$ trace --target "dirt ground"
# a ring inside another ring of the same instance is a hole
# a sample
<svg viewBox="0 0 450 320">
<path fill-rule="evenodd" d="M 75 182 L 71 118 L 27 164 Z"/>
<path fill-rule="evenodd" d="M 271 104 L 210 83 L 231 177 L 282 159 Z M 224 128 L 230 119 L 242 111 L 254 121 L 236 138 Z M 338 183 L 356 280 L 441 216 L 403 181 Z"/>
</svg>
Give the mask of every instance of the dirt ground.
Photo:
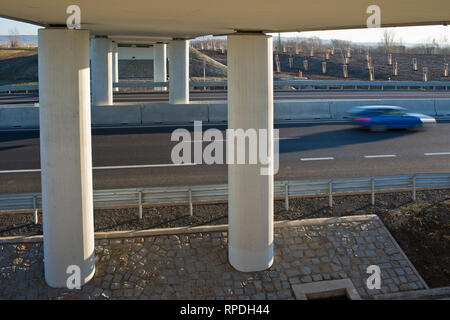
<svg viewBox="0 0 450 320">
<path fill-rule="evenodd" d="M 0 85 L 13 84 L 21 84 L 35 82 L 38 80 L 38 68 L 37 64 L 38 60 L 38 53 L 37 49 L 4 49 L 0 49 Z"/>
<path fill-rule="evenodd" d="M 418 191 L 416 203 L 411 201 L 411 194 L 407 192 L 377 194 L 375 207 L 370 205 L 370 195 L 356 195 L 334 196 L 333 201 L 333 209 L 328 208 L 328 197 L 310 197 L 291 199 L 289 211 L 284 210 L 284 201 L 275 201 L 274 220 L 290 220 L 372 214 L 377 214 L 381 219 L 423 277 L 430 287 L 450 286 L 450 189 L 434 190 Z M 109 209 L 95 209 L 95 231 L 143 230 L 143 229 L 226 224 L 228 206 L 224 203 L 195 205 L 193 217 L 189 216 L 188 207 L 183 205 L 177 206 L 151 207 L 144 208 L 143 219 L 139 220 L 137 216 L 137 208 Z M 42 224 L 34 225 L 32 214 L 22 213 L 0 214 L 0 237 L 19 235 L 33 235 L 42 234 Z M 40 214 L 39 221 L 43 220 Z"/>
<path fill-rule="evenodd" d="M 393 66 L 388 64 L 387 55 L 383 50 L 377 49 L 372 49 L 371 54 L 372 60 L 375 72 L 375 80 L 410 81 L 422 81 L 422 67 L 429 67 L 429 81 L 449 81 L 450 77 L 444 77 L 444 63 L 448 63 L 448 56 L 441 54 L 425 54 L 393 53 L 393 61 L 398 61 L 398 76 L 393 76 Z M 298 77 L 298 71 L 302 71 L 303 76 L 311 80 L 346 80 L 343 76 L 343 59 L 341 51 L 331 56 L 327 64 L 327 70 L 326 74 L 322 74 L 322 62 L 325 61 L 325 52 L 316 52 L 313 58 L 305 54 L 293 54 L 293 64 L 290 68 L 289 59 L 292 54 L 284 53 L 279 54 L 281 73 L 276 73 L 276 65 L 274 61 L 274 76 L 285 75 L 290 75 L 294 77 Z M 348 66 L 348 80 L 358 80 L 369 81 L 369 72 L 367 68 L 366 55 L 365 50 L 354 50 Z M 227 63 L 227 54 L 222 54 L 221 51 L 205 50 L 200 51 L 226 66 Z M 412 71 L 412 58 L 416 58 L 418 63 L 418 71 Z M 308 60 L 308 69 L 303 68 L 303 60 Z"/>
</svg>

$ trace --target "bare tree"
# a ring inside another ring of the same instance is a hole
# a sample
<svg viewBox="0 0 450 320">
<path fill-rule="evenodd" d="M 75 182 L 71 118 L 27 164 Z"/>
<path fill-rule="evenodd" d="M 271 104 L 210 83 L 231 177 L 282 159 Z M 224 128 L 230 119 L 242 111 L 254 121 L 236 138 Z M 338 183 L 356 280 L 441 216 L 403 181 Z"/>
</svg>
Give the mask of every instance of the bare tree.
<svg viewBox="0 0 450 320">
<path fill-rule="evenodd" d="M 423 53 L 426 54 L 430 55 L 431 54 L 436 54 L 438 51 L 440 47 L 438 41 L 437 42 L 436 38 L 428 38 L 422 46 Z"/>
<path fill-rule="evenodd" d="M 395 43 L 395 33 L 394 31 L 389 29 L 385 29 L 382 34 L 382 43 L 385 49 L 386 53 L 390 53 Z"/>
<path fill-rule="evenodd" d="M 8 39 L 9 47 L 11 48 L 15 48 L 20 47 L 20 34 L 17 28 L 13 28 L 15 29 L 9 29 L 8 34 L 9 32 L 9 41 Z"/>
</svg>

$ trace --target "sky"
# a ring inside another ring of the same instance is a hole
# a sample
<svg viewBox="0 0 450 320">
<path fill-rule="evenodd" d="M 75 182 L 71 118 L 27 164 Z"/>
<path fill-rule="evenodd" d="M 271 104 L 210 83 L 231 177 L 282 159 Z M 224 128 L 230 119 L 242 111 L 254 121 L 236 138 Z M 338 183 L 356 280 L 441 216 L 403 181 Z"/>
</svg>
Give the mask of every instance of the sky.
<svg viewBox="0 0 450 320">
<path fill-rule="evenodd" d="M 343 30 L 323 31 L 302 32 L 297 34 L 300 37 L 311 37 L 316 36 L 322 39 L 337 39 L 358 42 L 379 42 L 382 37 L 382 33 L 386 29 L 392 30 L 395 35 L 395 39 L 397 42 L 402 41 L 404 44 L 423 43 L 431 42 L 434 37 L 437 41 L 443 42 L 447 42 L 447 45 L 450 45 L 450 26 L 435 25 L 433 26 L 401 27 L 389 28 L 372 28 Z M 289 33 L 289 36 L 293 36 L 295 37 L 297 33 Z"/>
<path fill-rule="evenodd" d="M 389 28 L 395 32 L 395 37 L 397 41 L 401 40 L 404 44 L 413 43 L 422 43 L 429 42 L 434 38 L 439 41 L 443 42 L 447 41 L 447 45 L 450 45 L 450 27 L 439 25 L 437 26 L 405 27 Z M 323 31 L 306 32 L 296 33 L 286 33 L 281 36 L 287 36 L 294 37 L 298 35 L 300 37 L 311 37 L 316 36 L 322 39 L 337 39 L 358 42 L 379 42 L 382 36 L 383 28 L 377 29 L 374 28 L 370 29 L 357 29 L 345 30 Z M 9 30 L 17 28 L 17 29 L 21 35 L 37 35 L 38 27 L 33 25 L 0 18 L 0 35 L 9 35 Z"/>
</svg>

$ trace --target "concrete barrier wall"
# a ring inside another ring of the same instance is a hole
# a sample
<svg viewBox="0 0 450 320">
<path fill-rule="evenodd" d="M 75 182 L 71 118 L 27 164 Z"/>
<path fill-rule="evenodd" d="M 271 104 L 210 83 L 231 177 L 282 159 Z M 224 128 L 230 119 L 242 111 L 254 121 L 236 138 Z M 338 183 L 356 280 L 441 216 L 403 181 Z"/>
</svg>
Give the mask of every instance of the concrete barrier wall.
<svg viewBox="0 0 450 320">
<path fill-rule="evenodd" d="M 450 99 L 443 99 L 441 100 L 435 100 L 435 104 L 436 114 L 438 116 L 450 116 Z"/>
<path fill-rule="evenodd" d="M 428 115 L 432 116 L 436 116 L 435 104 L 435 100 L 423 99 L 419 99 L 421 100 L 383 100 L 383 104 L 388 105 L 393 105 L 406 108 L 407 109 L 412 112 L 425 114 Z"/>
<path fill-rule="evenodd" d="M 284 102 L 278 102 L 274 103 L 274 121 L 283 120 L 291 120 L 314 119 L 331 119 L 330 110 L 330 106 L 328 101 L 304 101 L 300 102 L 294 101 L 288 101 Z"/>
<path fill-rule="evenodd" d="M 291 120 L 314 119 L 327 119 L 331 118 L 328 102 L 306 101 L 301 103 L 293 101 L 288 101 L 284 102 L 278 102 L 274 103 L 274 121 L 283 120 Z M 227 122 L 227 104 L 223 103 L 208 104 L 209 112 L 209 122 Z"/>
<path fill-rule="evenodd" d="M 39 128 L 39 107 L 29 106 L 19 107 L 18 105 L 13 107 L 0 107 L 0 128 L 12 128 L 16 127 L 33 128 Z"/>
<path fill-rule="evenodd" d="M 125 106 L 107 106 L 91 107 L 91 120 L 93 125 L 141 125 L 141 105 L 127 105 Z"/>
<path fill-rule="evenodd" d="M 330 117 L 333 119 L 344 119 L 346 116 L 346 112 L 351 109 L 355 107 L 367 105 L 378 105 L 380 104 L 378 100 L 355 100 L 357 101 L 349 100 L 334 100 L 336 101 L 331 101 L 329 102 L 330 106 Z"/>
<path fill-rule="evenodd" d="M 206 122 L 227 122 L 227 104 L 222 102 L 215 103 L 197 103 L 178 105 L 171 105 L 167 103 L 145 103 L 92 107 L 92 126 L 119 125 L 148 125 L 162 123 L 191 123 L 195 120 Z M 274 103 L 274 121 L 291 120 L 328 119 L 345 119 L 347 111 L 354 107 L 368 105 L 394 105 L 404 107 L 411 111 L 436 116 L 450 116 L 450 99 L 441 99 L 437 100 L 344 100 L 322 101 L 283 101 Z M 0 128 L 12 128 L 16 127 L 31 128 L 39 128 L 39 108 L 32 106 L 0 106 Z"/>
<path fill-rule="evenodd" d="M 188 104 L 172 105 L 168 103 L 145 103 L 141 105 L 141 120 L 142 125 L 158 123 L 185 123 L 192 122 L 196 120 L 205 122 L 209 122 L 208 113 L 208 104 Z"/>
<path fill-rule="evenodd" d="M 209 121 L 212 122 L 227 122 L 228 118 L 228 107 L 226 103 L 213 103 L 215 104 L 210 104 L 208 105 L 209 111 Z"/>
</svg>

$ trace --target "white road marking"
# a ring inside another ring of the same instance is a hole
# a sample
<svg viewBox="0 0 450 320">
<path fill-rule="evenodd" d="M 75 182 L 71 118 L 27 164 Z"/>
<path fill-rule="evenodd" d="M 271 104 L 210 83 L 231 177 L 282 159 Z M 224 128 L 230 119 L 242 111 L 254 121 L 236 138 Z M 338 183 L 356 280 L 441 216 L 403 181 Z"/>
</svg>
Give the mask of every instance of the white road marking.
<svg viewBox="0 0 450 320">
<path fill-rule="evenodd" d="M 424 153 L 425 156 L 429 156 L 444 155 L 450 155 L 450 152 L 440 152 L 438 153 Z"/>
<path fill-rule="evenodd" d="M 93 170 L 103 170 L 124 169 L 145 168 L 169 167 L 187 166 L 191 166 L 198 165 L 195 163 L 185 163 L 181 164 L 160 164 L 140 165 L 136 165 L 114 166 L 109 166 L 93 167 Z M 17 170 L 6 170 L 0 171 L 0 174 L 15 173 L 28 173 L 41 172 L 41 169 L 21 169 Z"/>
<path fill-rule="evenodd" d="M 173 164 L 160 164 L 140 165 L 136 165 L 116 166 L 109 166 L 95 167 L 92 169 L 96 170 L 115 169 L 123 169 L 142 168 L 149 168 L 164 167 L 168 167 L 187 166 L 191 166 L 198 165 L 195 163 L 191 163 L 175 164 L 171 163 Z"/>
<path fill-rule="evenodd" d="M 6 170 L 0 171 L 0 174 L 15 173 L 26 173 L 39 172 L 42 170 L 40 169 L 22 169 L 20 170 Z"/>
<path fill-rule="evenodd" d="M 334 160 L 334 157 L 322 157 L 320 158 L 301 158 L 301 161 L 314 161 L 329 160 Z"/>
<path fill-rule="evenodd" d="M 192 140 L 184 141 L 182 142 L 191 143 L 202 143 L 219 142 L 226 142 L 229 140 L 227 139 L 219 139 L 215 140 L 213 139 L 212 141 L 204 140 Z M 274 138 L 274 140 L 297 140 L 302 138 L 300 137 L 283 137 L 279 138 Z M 171 141 L 174 142 L 180 142 L 180 140 L 176 140 L 178 141 Z"/>
<path fill-rule="evenodd" d="M 390 158 L 396 157 L 396 155 L 365 155 L 364 158 Z"/>
</svg>

